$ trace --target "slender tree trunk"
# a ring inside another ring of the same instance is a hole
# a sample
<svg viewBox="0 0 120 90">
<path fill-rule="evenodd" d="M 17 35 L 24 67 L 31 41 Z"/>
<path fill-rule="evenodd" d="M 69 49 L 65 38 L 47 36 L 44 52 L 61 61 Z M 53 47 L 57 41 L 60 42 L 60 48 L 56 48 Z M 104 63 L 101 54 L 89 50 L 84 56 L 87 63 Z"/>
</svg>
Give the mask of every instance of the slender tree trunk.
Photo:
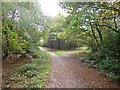
<svg viewBox="0 0 120 90">
<path fill-rule="evenodd" d="M 114 24 L 116 31 L 117 29 L 117 24 L 114 17 Z"/>
<path fill-rule="evenodd" d="M 9 39 L 7 29 L 4 22 L 5 22 L 4 19 L 5 21 L 4 12 L 2 15 L 3 18 L 2 19 L 3 24 L 2 22 L 3 29 L 2 30 L 5 37 L 3 37 L 3 39 L 5 43 L 4 44 L 3 57 L 4 60 L 8 57 L 9 53 Z"/>
<path fill-rule="evenodd" d="M 97 31 L 100 38 L 101 43 L 103 40 L 101 32 L 98 27 L 97 24 L 95 24 L 96 28 Z"/>
<path fill-rule="evenodd" d="M 9 39 L 8 35 L 7 30 L 4 31 L 5 37 L 5 42 L 6 40 L 5 44 L 5 48 L 3 53 L 4 53 L 3 59 L 6 59 L 8 57 L 9 53 Z"/>
<path fill-rule="evenodd" d="M 98 41 L 94 31 L 92 25 L 90 21 L 90 24 L 92 33 L 97 45 L 98 45 Z"/>
<path fill-rule="evenodd" d="M 60 44 L 59 40 L 60 42 L 59 38 L 57 38 L 58 44 L 58 49 L 60 50 L 61 49 Z"/>
<path fill-rule="evenodd" d="M 74 42 L 74 47 L 72 48 L 76 49 L 76 39 Z"/>
<path fill-rule="evenodd" d="M 53 41 L 52 44 L 51 48 L 53 49 Z"/>
</svg>

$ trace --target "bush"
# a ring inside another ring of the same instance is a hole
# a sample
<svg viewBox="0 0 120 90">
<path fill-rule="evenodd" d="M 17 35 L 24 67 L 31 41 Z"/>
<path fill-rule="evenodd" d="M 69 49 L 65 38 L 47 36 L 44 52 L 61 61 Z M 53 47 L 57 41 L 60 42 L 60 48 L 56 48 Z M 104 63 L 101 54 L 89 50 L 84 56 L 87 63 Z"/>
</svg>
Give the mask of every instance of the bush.
<svg viewBox="0 0 120 90">
<path fill-rule="evenodd" d="M 103 42 L 98 45 L 100 46 L 96 46 L 97 49 L 96 50 L 89 53 L 86 58 L 86 62 L 90 64 L 90 65 L 95 67 L 100 70 L 103 71 L 108 72 L 105 74 L 113 79 L 118 79 L 119 81 L 120 77 L 120 52 L 119 54 L 120 50 L 120 45 L 119 47 L 120 43 L 120 34 L 114 34 L 111 36 L 109 36 L 103 40 Z"/>
<path fill-rule="evenodd" d="M 28 82 L 28 87 L 33 88 L 40 88 L 45 86 L 46 79 L 49 74 L 50 70 L 50 65 L 48 53 L 47 55 L 46 52 L 44 52 L 40 51 L 40 53 L 38 50 L 37 54 L 41 57 L 37 58 L 31 60 L 33 61 L 29 64 L 24 65 L 19 68 L 19 70 L 18 74 L 24 76 L 28 78 L 31 82 Z"/>
</svg>

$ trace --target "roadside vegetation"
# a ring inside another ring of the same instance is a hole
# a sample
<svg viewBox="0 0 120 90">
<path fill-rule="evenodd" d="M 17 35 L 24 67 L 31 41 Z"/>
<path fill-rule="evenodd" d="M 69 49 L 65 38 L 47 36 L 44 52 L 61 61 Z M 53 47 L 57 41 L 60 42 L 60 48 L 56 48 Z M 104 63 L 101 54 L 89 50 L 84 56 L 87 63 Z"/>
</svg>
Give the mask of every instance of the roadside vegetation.
<svg viewBox="0 0 120 90">
<path fill-rule="evenodd" d="M 66 54 L 70 51 L 74 52 L 75 50 L 77 56 L 81 57 L 82 52 L 87 55 L 82 59 L 91 66 L 96 68 L 102 72 L 109 77 L 116 80 L 120 80 L 120 23 L 120 1 L 116 2 L 62 2 L 58 2 L 59 6 L 67 13 L 67 16 L 64 16 L 60 13 L 55 17 L 48 16 L 43 14 L 40 4 L 36 2 L 1 2 L 2 10 L 1 15 L 2 24 L 0 24 L 0 27 L 2 30 L 0 34 L 3 37 L 0 40 L 0 45 L 2 45 L 2 54 L 1 52 L 3 66 L 3 79 L 5 82 L 5 87 L 17 86 L 17 84 L 9 84 L 14 81 L 21 82 L 19 87 L 28 87 L 32 88 L 36 87 L 44 87 L 48 76 L 50 72 L 50 67 L 49 54 L 40 50 L 38 47 L 45 47 L 59 50 L 52 52 L 58 55 Z M 13 81 L 10 78 L 8 73 L 4 73 L 7 71 L 11 73 L 15 71 L 15 75 L 11 77 L 16 77 Z M 20 64 L 22 60 L 27 62 L 17 65 L 19 62 Z M 9 79 L 4 80 L 4 76 L 9 77 Z M 76 49 L 80 53 L 78 55 Z"/>
<path fill-rule="evenodd" d="M 45 87 L 45 86 L 50 70 L 49 54 L 46 54 L 48 53 L 42 51 L 38 48 L 41 44 L 40 38 L 47 38 L 43 36 L 47 35 L 44 33 L 46 32 L 41 32 L 44 30 L 38 28 L 45 23 L 43 19 L 47 19 L 47 17 L 43 15 L 40 8 L 38 3 L 30 2 L 2 2 L 2 26 L 0 26 L 1 27 L 2 27 L 2 55 L 3 71 L 2 69 L 3 75 L 3 83 L 2 87 L 5 88 L 38 88 Z"/>
<path fill-rule="evenodd" d="M 28 84 L 24 86 L 27 88 L 41 88 L 45 87 L 46 83 L 47 83 L 48 77 L 50 73 L 50 67 L 49 54 L 45 52 L 39 51 L 38 50 L 37 56 L 39 57 L 35 58 L 32 58 L 31 62 L 30 64 L 26 64 L 20 67 L 17 73 L 15 74 L 19 76 L 19 75 L 25 77 L 26 79 L 27 80 L 29 80 L 25 83 Z M 26 81 L 25 80 L 23 78 L 22 82 Z"/>
<path fill-rule="evenodd" d="M 3 73 L 5 73 L 5 76 L 3 76 L 3 86 L 4 86 L 3 88 L 7 87 L 7 88 L 11 87 L 9 88 L 44 88 L 46 85 L 50 72 L 51 67 L 50 67 L 51 65 L 49 59 L 50 61 L 49 56 L 49 54 L 38 49 L 31 55 L 33 56 L 30 56 L 30 54 L 24 57 L 20 60 L 22 60 L 25 62 L 18 63 L 14 63 L 15 66 L 10 65 L 9 67 L 3 67 Z M 6 64 L 5 62 L 3 65 Z M 11 70 L 13 69 L 14 71 Z M 10 69 L 10 73 L 9 71 Z M 26 60 L 23 60 L 24 59 Z"/>
<path fill-rule="evenodd" d="M 70 14 L 66 17 L 66 22 L 64 23 L 65 27 L 65 30 L 59 36 L 63 37 L 66 41 L 66 42 L 70 42 L 71 41 L 75 47 L 72 48 L 75 48 L 83 46 L 87 46 L 90 52 L 89 52 L 85 58 L 85 61 L 93 67 L 97 68 L 99 70 L 105 74 L 109 77 L 116 80 L 120 80 L 120 38 L 120 15 L 119 16 L 120 10 L 120 2 L 112 2 L 114 3 L 109 2 L 105 2 L 101 3 L 97 2 L 96 3 L 78 2 L 61 2 L 60 5 L 64 10 Z"/>
<path fill-rule="evenodd" d="M 120 50 L 120 45 L 119 47 L 120 41 L 120 34 L 115 34 L 114 36 L 114 34 L 111 36 L 107 36 L 109 37 L 105 39 L 101 45 L 97 46 L 96 49 L 89 53 L 86 58 L 86 62 L 90 64 L 90 66 L 94 67 L 106 74 L 107 76 L 111 78 L 116 80 L 120 80 L 120 52 L 119 54 Z"/>
</svg>

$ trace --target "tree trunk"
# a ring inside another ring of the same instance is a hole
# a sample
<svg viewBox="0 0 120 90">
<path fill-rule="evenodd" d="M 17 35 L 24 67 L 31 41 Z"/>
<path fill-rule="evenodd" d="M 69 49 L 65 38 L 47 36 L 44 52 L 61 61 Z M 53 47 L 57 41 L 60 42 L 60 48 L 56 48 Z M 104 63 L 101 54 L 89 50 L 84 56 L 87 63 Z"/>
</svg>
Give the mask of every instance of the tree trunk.
<svg viewBox="0 0 120 90">
<path fill-rule="evenodd" d="M 98 46 L 98 41 L 94 31 L 92 25 L 90 21 L 91 30 L 94 38 Z"/>
<path fill-rule="evenodd" d="M 97 31 L 100 38 L 101 43 L 103 40 L 101 32 L 98 27 L 97 24 L 95 24 L 96 28 Z"/>
<path fill-rule="evenodd" d="M 9 53 L 9 39 L 7 29 L 5 25 L 5 21 L 3 20 L 5 20 L 5 16 L 3 10 L 2 13 L 3 11 L 2 18 L 3 16 L 2 21 L 3 22 L 2 25 L 3 26 L 2 33 L 3 33 L 5 37 L 3 37 L 4 43 L 5 41 L 4 45 L 3 54 L 3 58 L 4 60 L 8 57 Z"/>
<path fill-rule="evenodd" d="M 60 50 L 61 49 L 60 44 L 59 40 L 60 42 L 59 38 L 57 38 L 58 44 L 58 49 Z"/>
<path fill-rule="evenodd" d="M 7 30 L 4 31 L 5 37 L 5 42 L 6 40 L 5 47 L 3 54 L 4 53 L 3 59 L 6 59 L 8 57 L 9 53 L 9 39 L 8 35 Z"/>
</svg>

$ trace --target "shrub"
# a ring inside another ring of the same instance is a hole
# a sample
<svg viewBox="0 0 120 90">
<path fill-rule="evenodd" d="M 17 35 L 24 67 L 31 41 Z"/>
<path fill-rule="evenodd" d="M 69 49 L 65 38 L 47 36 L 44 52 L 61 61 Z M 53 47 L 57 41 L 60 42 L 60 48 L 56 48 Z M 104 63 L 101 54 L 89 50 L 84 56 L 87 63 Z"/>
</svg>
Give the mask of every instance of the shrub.
<svg viewBox="0 0 120 90">
<path fill-rule="evenodd" d="M 90 64 L 90 65 L 95 67 L 100 70 L 103 71 L 108 72 L 105 74 L 113 79 L 120 79 L 120 52 L 119 54 L 120 50 L 120 45 L 119 47 L 120 43 L 120 34 L 112 34 L 112 36 L 109 36 L 104 39 L 102 43 L 99 44 L 99 46 L 96 46 L 97 49 L 89 53 L 86 58 L 86 62 Z"/>
<path fill-rule="evenodd" d="M 48 53 L 47 55 L 46 52 L 42 52 L 41 54 L 41 50 L 38 54 L 39 55 L 41 56 L 38 58 L 32 59 L 32 62 L 29 64 L 24 65 L 19 68 L 19 70 L 18 74 L 26 77 L 30 80 L 28 81 L 32 81 L 30 82 L 26 82 L 28 83 L 28 87 L 31 88 L 40 88 L 45 86 L 46 79 L 49 74 L 50 70 L 50 65 Z"/>
</svg>

